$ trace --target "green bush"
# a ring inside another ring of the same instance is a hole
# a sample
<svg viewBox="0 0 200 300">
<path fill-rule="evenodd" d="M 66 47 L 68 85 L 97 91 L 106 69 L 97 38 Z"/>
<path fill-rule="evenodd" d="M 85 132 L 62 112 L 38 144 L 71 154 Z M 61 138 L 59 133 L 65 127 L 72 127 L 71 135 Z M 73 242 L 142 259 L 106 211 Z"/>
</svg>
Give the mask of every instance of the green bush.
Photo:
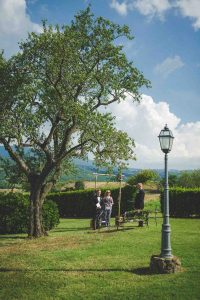
<svg viewBox="0 0 200 300">
<path fill-rule="evenodd" d="M 158 211 L 160 211 L 161 210 L 160 205 L 160 201 L 156 199 L 154 200 L 152 200 L 145 202 L 144 206 L 144 210 L 148 210 L 154 212 L 157 210 Z"/>
<path fill-rule="evenodd" d="M 3 234 L 27 233 L 28 229 L 28 214 L 29 202 L 27 194 L 15 193 L 0 193 L 0 234 Z M 59 222 L 59 216 L 58 209 L 55 203 L 51 201 L 46 201 L 43 206 L 43 223 L 45 230 L 49 230 L 56 226 Z"/>
<path fill-rule="evenodd" d="M 60 217 L 93 217 L 93 204 L 94 190 L 82 190 L 80 191 L 75 191 L 55 193 L 51 193 L 46 197 L 55 202 L 58 206 Z M 126 186 L 122 188 L 121 211 L 122 213 L 133 208 L 133 200 L 135 192 L 135 188 L 131 186 Z M 114 202 L 112 213 L 113 216 L 117 215 L 118 211 L 118 207 L 119 187 L 114 189 L 110 189 Z M 102 195 L 104 195 L 106 189 L 102 189 Z"/>
<path fill-rule="evenodd" d="M 78 181 L 76 181 L 75 184 L 75 190 L 84 190 L 85 188 L 84 182 L 80 180 Z"/>
<path fill-rule="evenodd" d="M 173 188 L 169 189 L 169 210 L 170 216 L 177 217 L 191 217 L 195 216 L 196 217 L 200 217 L 200 188 L 183 188 L 177 187 L 179 188 Z M 161 194 L 161 209 L 163 213 L 164 190 Z"/>
<path fill-rule="evenodd" d="M 50 200 L 49 200 L 45 202 L 44 201 L 43 208 L 42 216 L 43 220 L 43 225 L 45 229 L 46 230 L 48 231 L 55 227 L 59 224 L 59 212 L 58 207 L 56 203 Z"/>
<path fill-rule="evenodd" d="M 149 169 L 145 169 L 147 170 L 142 170 L 140 171 L 136 174 L 132 176 L 128 179 L 128 183 L 131 185 L 136 185 L 138 183 L 145 183 L 149 181 L 157 181 L 159 179 L 159 175 L 156 171 Z"/>
<path fill-rule="evenodd" d="M 0 194 L 0 232 L 1 234 L 10 233 L 20 233 L 27 232 L 28 216 L 28 203 L 27 196 L 17 193 L 9 193 L 7 194 Z"/>
<path fill-rule="evenodd" d="M 196 169 L 198 170 L 186 171 L 182 171 L 178 177 L 178 179 L 177 186 L 187 188 L 199 188 L 200 186 L 200 169 Z"/>
</svg>

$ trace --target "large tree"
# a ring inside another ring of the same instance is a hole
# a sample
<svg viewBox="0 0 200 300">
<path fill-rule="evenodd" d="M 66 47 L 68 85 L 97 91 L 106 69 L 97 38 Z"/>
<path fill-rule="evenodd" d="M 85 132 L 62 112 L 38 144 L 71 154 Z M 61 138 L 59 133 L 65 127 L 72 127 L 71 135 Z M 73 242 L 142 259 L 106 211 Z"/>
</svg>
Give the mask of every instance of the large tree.
<svg viewBox="0 0 200 300">
<path fill-rule="evenodd" d="M 1 56 L 0 65 L 1 75 L 0 82 L 1 87 L 0 100 L 4 109 L 4 118 L 0 125 L 0 140 L 30 185 L 30 221 L 29 236 L 38 237 L 46 234 L 42 224 L 42 206 L 46 196 L 59 176 L 63 164 L 68 165 L 75 158 L 85 158 L 88 153 L 92 153 L 97 164 L 104 165 L 115 165 L 121 160 L 125 161 L 134 157 L 134 141 L 125 133 L 115 128 L 114 118 L 111 114 L 99 109 L 113 103 L 125 100 L 127 93 L 131 94 L 133 101 L 140 101 L 139 88 L 144 85 L 148 86 L 149 82 L 143 76 L 126 57 L 122 50 L 122 46 L 116 43 L 116 39 L 123 38 L 132 39 L 127 26 L 119 26 L 101 17 L 95 18 L 89 7 L 76 15 L 71 24 L 61 27 L 48 26 L 44 21 L 43 32 L 39 34 L 30 33 L 26 41 L 20 43 L 20 52 L 7 61 Z"/>
</svg>

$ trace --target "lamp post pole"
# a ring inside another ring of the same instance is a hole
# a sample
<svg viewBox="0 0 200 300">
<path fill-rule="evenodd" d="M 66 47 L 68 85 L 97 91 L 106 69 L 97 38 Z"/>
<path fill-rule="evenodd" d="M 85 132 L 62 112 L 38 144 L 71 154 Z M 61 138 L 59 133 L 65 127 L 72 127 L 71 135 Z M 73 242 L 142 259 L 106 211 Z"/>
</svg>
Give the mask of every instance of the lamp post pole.
<svg viewBox="0 0 200 300">
<path fill-rule="evenodd" d="M 171 131 L 166 125 L 159 135 L 159 139 L 161 148 L 165 155 L 164 162 L 165 160 L 165 182 L 164 191 L 163 214 L 162 234 L 161 241 L 161 255 L 152 255 L 150 263 L 150 270 L 154 273 L 173 273 L 177 272 L 181 270 L 181 265 L 180 260 L 176 257 L 172 255 L 171 245 L 170 238 L 170 233 L 171 231 L 169 221 L 169 198 L 168 175 L 168 153 L 171 151 L 174 137 Z"/>
<path fill-rule="evenodd" d="M 171 258 L 172 256 L 170 236 L 171 228 L 170 230 L 169 215 L 169 195 L 168 176 L 168 155 L 169 154 L 165 153 L 165 181 L 164 194 L 163 217 L 162 232 L 161 251 L 161 257 L 166 258 Z"/>
<path fill-rule="evenodd" d="M 121 206 L 121 194 L 122 180 L 122 175 L 120 172 L 120 186 L 119 191 L 119 195 L 118 199 L 119 197 L 118 206 L 118 218 L 120 218 Z"/>
</svg>

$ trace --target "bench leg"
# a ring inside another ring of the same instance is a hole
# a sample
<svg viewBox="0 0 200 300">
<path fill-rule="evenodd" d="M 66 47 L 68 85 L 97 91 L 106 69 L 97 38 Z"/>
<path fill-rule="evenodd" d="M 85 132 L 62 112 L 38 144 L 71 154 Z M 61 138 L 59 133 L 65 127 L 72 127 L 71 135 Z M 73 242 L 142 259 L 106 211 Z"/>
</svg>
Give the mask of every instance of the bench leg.
<svg viewBox="0 0 200 300">
<path fill-rule="evenodd" d="M 144 227 L 144 220 L 143 222 L 142 220 L 138 222 L 138 226 L 140 227 Z"/>
</svg>

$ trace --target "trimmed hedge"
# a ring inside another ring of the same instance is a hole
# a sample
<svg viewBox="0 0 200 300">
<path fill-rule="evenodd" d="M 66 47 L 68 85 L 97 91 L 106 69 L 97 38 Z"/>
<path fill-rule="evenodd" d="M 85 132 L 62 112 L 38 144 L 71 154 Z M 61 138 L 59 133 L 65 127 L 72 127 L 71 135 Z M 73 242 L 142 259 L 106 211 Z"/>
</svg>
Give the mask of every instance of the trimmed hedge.
<svg viewBox="0 0 200 300">
<path fill-rule="evenodd" d="M 54 201 L 58 206 L 60 217 L 81 217 L 88 218 L 93 216 L 93 204 L 94 190 L 83 190 L 79 191 L 74 191 L 55 193 L 50 193 L 47 197 L 47 199 Z M 131 186 L 126 186 L 122 188 L 121 211 L 122 213 L 133 208 L 133 200 L 135 192 L 135 188 Z M 117 215 L 118 211 L 118 205 L 119 187 L 114 189 L 110 189 L 114 202 L 112 213 L 113 216 Z M 101 189 L 103 196 L 106 189 Z"/>
<path fill-rule="evenodd" d="M 0 193 L 0 234 L 8 234 L 23 233 L 27 233 L 28 229 L 28 212 L 29 202 L 27 194 L 15 193 Z M 59 222 L 59 214 L 57 206 L 53 201 L 46 201 L 43 206 L 43 223 L 45 230 L 49 230 L 55 227 Z"/>
<path fill-rule="evenodd" d="M 169 210 L 170 216 L 175 217 L 200 217 L 200 188 L 183 188 L 179 187 L 177 188 L 170 188 L 169 191 Z M 164 190 L 161 194 L 161 207 L 162 213 L 163 211 Z"/>
</svg>

